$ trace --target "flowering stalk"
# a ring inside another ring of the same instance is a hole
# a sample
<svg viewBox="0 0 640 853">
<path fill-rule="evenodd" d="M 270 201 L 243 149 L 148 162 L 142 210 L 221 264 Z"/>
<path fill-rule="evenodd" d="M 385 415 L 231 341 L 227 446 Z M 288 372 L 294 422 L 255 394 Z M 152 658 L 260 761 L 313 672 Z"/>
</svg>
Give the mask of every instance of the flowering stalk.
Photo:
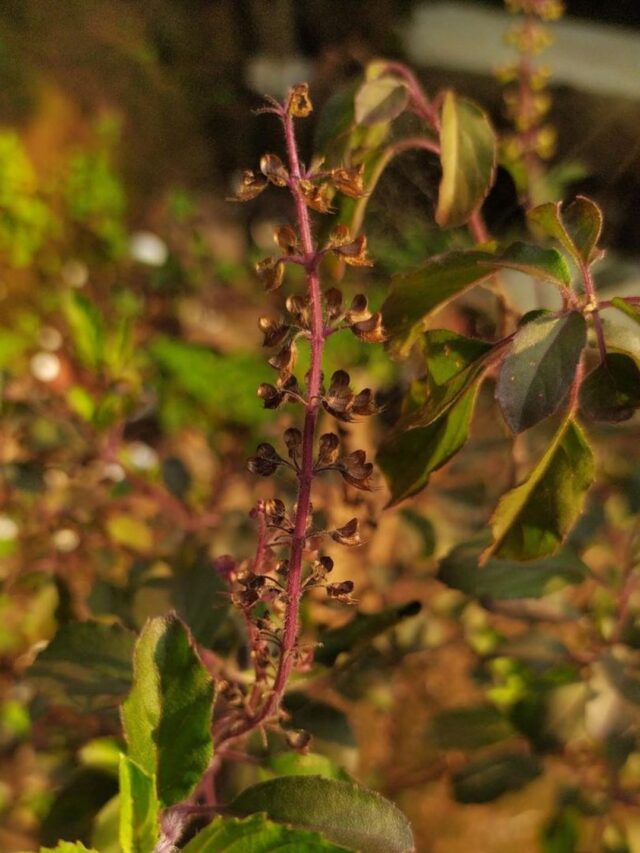
<svg viewBox="0 0 640 853">
<path fill-rule="evenodd" d="M 297 475 L 299 483 L 294 528 L 291 541 L 287 582 L 285 615 L 278 667 L 271 694 L 256 714 L 245 721 L 238 734 L 256 727 L 277 710 L 293 666 L 299 626 L 299 612 L 302 589 L 301 579 L 303 555 L 310 509 L 311 486 L 314 474 L 313 452 L 320 397 L 323 353 L 325 337 L 322 300 L 318 269 L 321 257 L 316 250 L 312 236 L 310 218 L 300 184 L 302 178 L 292 115 L 288 108 L 281 113 L 284 130 L 290 173 L 288 184 L 294 200 L 302 251 L 301 262 L 305 269 L 310 310 L 310 364 L 302 439 L 301 462 Z"/>
<path fill-rule="evenodd" d="M 557 21 L 564 13 L 563 3 L 558 0 L 504 0 L 509 13 L 522 16 L 521 22 L 510 30 L 506 37 L 508 43 L 518 51 L 517 61 L 499 69 L 497 73 L 498 78 L 507 88 L 504 93 L 505 111 L 515 130 L 502 138 L 502 155 L 511 170 L 523 203 L 536 203 L 544 199 L 539 198 L 542 173 L 542 164 L 553 156 L 555 148 L 555 130 L 551 125 L 543 123 L 551 105 L 551 99 L 546 89 L 550 72 L 543 66 L 536 64 L 535 57 L 550 45 L 552 38 L 551 33 L 540 22 Z"/>
<path fill-rule="evenodd" d="M 350 266 L 370 266 L 364 235 L 353 240 L 347 226 L 337 225 L 322 249 L 314 241 L 309 210 L 330 213 L 331 189 L 356 198 L 363 195 L 362 169 L 336 168 L 325 172 L 319 167 L 306 169 L 300 162 L 293 119 L 308 115 L 312 108 L 306 83 L 292 88 L 283 105 L 272 100 L 259 112 L 274 113 L 282 123 L 287 157 L 286 165 L 275 154 L 266 154 L 261 161 L 261 174 L 245 172 L 236 200 L 245 201 L 257 196 L 269 183 L 289 189 L 294 203 L 296 227 L 282 226 L 275 233 L 276 244 L 286 253 L 280 257 L 263 259 L 255 268 L 269 291 L 282 285 L 285 263 L 302 265 L 306 278 L 306 298 L 289 297 L 286 301 L 292 324 L 260 318 L 266 346 L 281 346 L 278 352 L 269 362 L 279 373 L 276 385 L 264 384 L 257 390 L 266 408 L 276 408 L 287 402 L 300 402 L 305 410 L 302 430 L 288 428 L 284 435 L 290 460 L 283 459 L 270 444 L 262 444 L 248 466 L 255 473 L 269 477 L 280 465 L 295 470 L 298 486 L 293 518 L 289 519 L 283 501 L 261 501 L 253 512 L 258 522 L 257 551 L 250 571 L 234 575 L 240 589 L 235 596 L 245 618 L 248 640 L 254 663 L 254 684 L 247 699 L 223 713 L 214 730 L 217 749 L 226 742 L 237 739 L 268 722 L 278 712 L 290 676 L 300 656 L 298 645 L 300 603 L 306 588 L 324 586 L 330 597 L 349 602 L 352 583 L 326 584 L 324 578 L 334 565 L 328 556 L 316 559 L 307 578 L 304 573 L 304 557 L 310 524 L 312 480 L 318 471 L 337 470 L 350 485 L 366 490 L 372 470 L 362 450 L 340 458 L 339 438 L 331 432 L 320 437 L 317 459 L 314 454 L 320 405 L 341 421 L 350 421 L 355 416 L 375 413 L 369 388 L 355 395 L 349 388 L 349 375 L 339 370 L 333 376 L 327 393 L 323 386 L 322 361 L 326 337 L 345 327 L 365 341 L 382 340 L 381 316 L 369 313 L 365 296 L 356 296 L 348 311 L 342 308 L 342 295 L 333 288 L 322 295 L 318 268 L 325 254 L 332 252 Z M 293 373 L 297 338 L 306 338 L 310 346 L 310 366 L 302 392 Z M 284 603 L 283 627 L 273 630 L 271 619 L 254 619 L 253 605 L 275 599 Z M 329 533 L 336 542 L 358 545 L 357 522 L 354 518 L 348 524 Z M 285 543 L 289 552 L 275 570 L 287 583 L 267 573 L 274 550 Z M 277 660 L 272 681 L 266 679 L 273 644 L 277 649 Z"/>
</svg>

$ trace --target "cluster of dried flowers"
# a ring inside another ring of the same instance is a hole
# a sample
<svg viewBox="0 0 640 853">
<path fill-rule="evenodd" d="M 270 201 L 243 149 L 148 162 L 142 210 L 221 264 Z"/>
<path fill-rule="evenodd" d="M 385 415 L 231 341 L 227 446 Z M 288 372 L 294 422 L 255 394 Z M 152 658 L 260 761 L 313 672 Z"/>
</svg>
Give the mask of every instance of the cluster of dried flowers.
<svg viewBox="0 0 640 853">
<path fill-rule="evenodd" d="M 328 168 L 317 158 L 307 169 L 298 158 L 293 119 L 308 117 L 312 110 L 307 84 L 292 87 L 283 105 L 269 98 L 260 112 L 275 114 L 283 124 L 288 163 L 270 152 L 261 158 L 259 171 L 245 171 L 233 201 L 253 200 L 269 186 L 289 189 L 296 209 L 296 225 L 285 224 L 275 229 L 274 240 L 279 252 L 260 261 L 255 269 L 267 292 L 276 291 L 283 283 L 287 264 L 297 264 L 305 270 L 307 290 L 304 296 L 290 294 L 285 301 L 286 316 L 276 319 L 264 316 L 258 320 L 265 346 L 275 351 L 268 363 L 278 373 L 274 383 L 261 383 L 257 393 L 267 410 L 291 403 L 303 407 L 303 428 L 290 427 L 284 431 L 282 453 L 269 443 L 261 443 L 248 464 L 251 472 L 267 478 L 283 467 L 298 479 L 297 501 L 290 509 L 278 498 L 259 502 L 252 513 L 258 529 L 255 559 L 240 565 L 225 563 L 225 574 L 234 602 L 245 618 L 255 678 L 251 688 L 228 687 L 227 696 L 235 707 L 235 718 L 220 727 L 218 739 L 227 740 L 250 731 L 277 713 L 290 671 L 310 666 L 314 650 L 299 644 L 299 610 L 302 594 L 313 588 L 323 588 L 329 598 L 350 604 L 354 587 L 353 581 L 328 582 L 334 561 L 321 550 L 325 538 L 349 547 L 361 544 L 358 521 L 355 517 L 339 528 L 315 530 L 310 499 L 311 481 L 320 472 L 335 471 L 353 488 L 370 491 L 373 468 L 364 451 L 343 452 L 339 435 L 330 431 L 317 436 L 321 410 L 344 424 L 378 412 L 371 388 L 353 391 L 349 374 L 338 369 L 326 384 L 321 370 L 325 339 L 341 330 L 349 330 L 363 342 L 383 342 L 382 315 L 369 309 L 367 297 L 359 293 L 347 305 L 336 286 L 321 291 L 319 272 L 323 259 L 329 255 L 345 266 L 372 267 L 365 234 L 353 235 L 346 224 L 337 224 L 321 246 L 312 235 L 309 211 L 327 214 L 334 211 L 333 200 L 337 192 L 355 199 L 365 195 L 363 166 Z M 299 342 L 307 341 L 311 350 L 310 367 L 302 381 L 295 373 Z"/>
</svg>

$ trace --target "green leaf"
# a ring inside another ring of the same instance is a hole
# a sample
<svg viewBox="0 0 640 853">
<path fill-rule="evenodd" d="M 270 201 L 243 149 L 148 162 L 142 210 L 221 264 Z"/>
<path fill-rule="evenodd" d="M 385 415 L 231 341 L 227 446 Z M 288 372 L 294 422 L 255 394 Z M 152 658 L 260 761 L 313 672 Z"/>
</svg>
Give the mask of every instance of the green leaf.
<svg viewBox="0 0 640 853">
<path fill-rule="evenodd" d="M 377 78 L 365 81 L 358 91 L 355 98 L 355 119 L 358 124 L 368 127 L 377 124 L 390 122 L 402 113 L 408 104 L 409 96 L 406 84 L 399 78 L 392 76 L 382 76 Z"/>
<path fill-rule="evenodd" d="M 158 823 L 159 807 L 154 778 L 147 773 L 127 756 L 121 754 L 119 775 L 120 785 L 120 811 L 119 838 L 123 853 L 152 853 L 159 836 L 159 827 Z"/>
<path fill-rule="evenodd" d="M 493 344 L 479 339 L 467 337 L 447 329 L 428 330 L 425 335 L 425 344 L 427 365 L 430 379 L 438 385 L 443 385 L 470 365 L 478 362 L 484 356 L 493 349 Z"/>
<path fill-rule="evenodd" d="M 231 812 L 241 816 L 263 811 L 273 820 L 320 832 L 333 842 L 366 853 L 407 853 L 414 850 L 414 842 L 410 826 L 405 816 L 390 802 L 377 793 L 353 783 L 310 776 L 289 776 L 261 783 L 244 790 L 230 806 Z"/>
<path fill-rule="evenodd" d="M 183 850 L 183 853 L 353 853 L 349 849 L 333 844 L 314 832 L 308 832 L 279 825 L 268 820 L 262 814 L 255 814 L 244 820 L 218 818 L 195 836 Z"/>
<path fill-rule="evenodd" d="M 431 474 L 443 466 L 460 450 L 467 440 L 478 389 L 476 384 L 434 420 L 424 427 L 415 427 L 403 432 L 394 432 L 382 442 L 376 460 L 385 477 L 391 493 L 389 507 L 415 494 L 425 487 Z"/>
<path fill-rule="evenodd" d="M 486 115 L 474 102 L 459 98 L 449 90 L 445 96 L 442 112 L 440 141 L 442 172 L 435 218 L 438 224 L 445 229 L 465 224 L 482 203 L 494 180 L 496 157 L 496 136 Z"/>
<path fill-rule="evenodd" d="M 98 851 L 91 849 L 85 847 L 82 843 L 78 842 L 73 843 L 71 842 L 62 841 L 54 848 L 45 848 L 41 847 L 39 853 L 98 853 Z"/>
<path fill-rule="evenodd" d="M 630 356 L 640 365 L 640 336 L 634 328 L 630 328 L 626 325 L 613 322 L 609 320 L 603 321 L 604 335 L 607 349 L 624 353 Z"/>
<path fill-rule="evenodd" d="M 427 316 L 470 287 L 490 277 L 495 270 L 491 267 L 493 256 L 487 252 L 464 251 L 448 253 L 431 258 L 419 268 L 407 274 L 392 277 L 391 290 L 382 307 L 384 327 L 391 340 L 392 352 L 397 355 L 405 354 L 414 336 Z"/>
<path fill-rule="evenodd" d="M 434 717 L 428 731 L 428 736 L 439 749 L 474 750 L 500 742 L 514 736 L 515 731 L 507 719 L 494 707 L 490 705 L 456 708 L 443 711 Z"/>
<path fill-rule="evenodd" d="M 453 788 L 456 801 L 463 803 L 484 803 L 491 802 L 507 792 L 521 789 L 541 774 L 542 770 L 537 758 L 519 753 L 509 753 L 479 759 L 468 764 L 453 775 Z"/>
<path fill-rule="evenodd" d="M 448 586 L 459 590 L 476 599 L 507 600 L 526 598 L 539 598 L 557 588 L 559 581 L 564 584 L 579 584 L 589 576 L 589 569 L 580 558 L 570 551 L 564 550 L 555 555 L 523 563 L 519 563 L 512 559 L 489 558 L 483 566 L 479 566 L 480 548 L 477 540 L 456 546 L 440 563 L 437 578 Z"/>
<path fill-rule="evenodd" d="M 620 422 L 631 418 L 640 404 L 640 369 L 631 357 L 622 353 L 608 353 L 605 358 L 583 381 L 580 388 L 579 400 L 582 414 L 594 421 L 603 421 Z"/>
<path fill-rule="evenodd" d="M 96 306 L 83 294 L 74 291 L 63 301 L 63 306 L 77 355 L 83 364 L 94 369 L 101 365 L 104 351 L 104 321 Z"/>
<path fill-rule="evenodd" d="M 319 644 L 314 657 L 315 662 L 327 666 L 332 666 L 340 654 L 351 651 L 364 644 L 369 642 L 380 634 L 394 627 L 406 619 L 418 614 L 422 608 L 418 601 L 412 601 L 405 604 L 392 606 L 373 613 L 359 613 L 349 622 L 341 627 L 320 632 L 318 638 Z"/>
<path fill-rule="evenodd" d="M 287 722 L 287 727 L 304 730 L 315 737 L 349 747 L 356 746 L 354 734 L 346 716 L 343 712 L 333 706 L 321 701 L 310 697 L 300 691 L 291 691 L 285 695 L 283 705 L 290 718 Z"/>
<path fill-rule="evenodd" d="M 583 196 L 578 196 L 575 201 L 565 208 L 559 203 L 546 203 L 530 210 L 527 215 L 529 222 L 539 227 L 546 234 L 559 242 L 574 259 L 579 266 L 590 263 L 597 258 L 597 244 L 601 234 L 603 218 L 600 208 L 591 200 Z"/>
<path fill-rule="evenodd" d="M 594 479 L 594 458 L 582 430 L 572 418 L 566 418 L 544 455 L 524 482 L 501 497 L 491 521 L 494 542 L 483 554 L 484 559 L 493 554 L 506 559 L 529 560 L 552 554 L 558 549 L 581 510 L 587 491 Z"/>
<path fill-rule="evenodd" d="M 575 310 L 558 316 L 546 315 L 533 320 L 518 330 L 514 338 L 511 350 L 502 363 L 496 388 L 496 396 L 507 424 L 516 434 L 524 431 L 555 412 L 567 395 L 572 385 L 581 354 L 586 344 L 586 323 L 582 314 Z"/>
<path fill-rule="evenodd" d="M 56 703 L 71 706 L 83 712 L 87 712 L 116 707 L 130 688 L 132 676 L 131 658 L 133 651 L 135 638 L 133 634 L 119 626 L 88 621 L 71 623 L 61 627 L 49 644 L 38 656 L 28 671 L 28 677 L 36 686 Z"/>
<path fill-rule="evenodd" d="M 102 853 L 122 853 L 119 838 L 120 806 L 120 799 L 117 794 L 103 806 L 94 819 L 92 828 L 91 841 L 92 846 Z"/>
<path fill-rule="evenodd" d="M 129 757 L 149 775 L 156 777 L 158 798 L 164 808 L 188 797 L 207 768 L 212 755 L 212 743 L 210 730 L 213 700 L 213 684 L 192 646 L 186 628 L 173 613 L 165 618 L 158 617 L 147 622 L 136 645 L 134 657 L 134 681 L 131 693 L 122 707 L 123 728 L 129 747 Z"/>
<path fill-rule="evenodd" d="M 436 330 L 425 333 L 425 344 L 428 373 L 428 391 L 425 403 L 417 408 L 410 408 L 406 415 L 395 425 L 394 434 L 420 427 L 427 427 L 439 418 L 458 401 L 470 387 L 480 379 L 482 374 L 488 368 L 490 355 L 498 350 L 501 344 L 493 345 L 480 340 L 465 337 L 448 330 Z"/>
<path fill-rule="evenodd" d="M 579 815 L 576 808 L 566 807 L 558 811 L 545 823 L 541 840 L 542 848 L 542 853 L 577 853 L 580 836 L 580 828 Z"/>
<path fill-rule="evenodd" d="M 103 807 L 117 792 L 117 783 L 112 775 L 89 768 L 80 768 L 57 790 L 49 808 L 41 823 L 39 830 L 40 841 L 45 844 L 55 844 L 60 838 L 89 840 L 94 819 Z"/>
<path fill-rule="evenodd" d="M 542 281 L 547 281 L 564 290 L 571 285 L 571 271 L 563 255 L 555 249 L 547 249 L 522 242 L 515 242 L 491 262 L 491 266 L 516 270 Z"/>
<path fill-rule="evenodd" d="M 638 304 L 629 302 L 621 297 L 614 297 L 611 301 L 612 305 L 628 316 L 630 318 L 636 323 L 640 325 L 640 307 Z"/>
</svg>

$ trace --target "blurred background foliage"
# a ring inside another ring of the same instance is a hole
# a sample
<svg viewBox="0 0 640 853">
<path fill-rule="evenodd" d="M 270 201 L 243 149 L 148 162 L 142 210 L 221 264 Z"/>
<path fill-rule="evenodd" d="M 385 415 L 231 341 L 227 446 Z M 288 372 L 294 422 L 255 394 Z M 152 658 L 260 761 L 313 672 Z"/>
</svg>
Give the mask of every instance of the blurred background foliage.
<svg viewBox="0 0 640 853">
<path fill-rule="evenodd" d="M 52 695 L 51 672 L 23 679 L 37 652 L 73 617 L 138 629 L 147 617 L 177 608 L 206 649 L 227 654 L 242 630 L 215 583 L 210 561 L 227 552 L 246 558 L 253 547 L 249 508 L 272 487 L 245 474 L 245 461 L 258 439 L 274 440 L 290 421 L 260 409 L 254 389 L 269 376 L 255 321 L 267 302 L 277 313 L 280 295 L 265 297 L 251 273 L 252 263 L 271 246 L 273 226 L 289 217 L 280 197 L 267 194 L 242 210 L 224 202 L 240 168 L 252 167 L 263 150 L 280 150 L 275 126 L 251 114 L 263 92 L 279 94 L 291 83 L 309 79 L 320 119 L 303 127 L 305 151 L 335 129 L 330 96 L 349 91 L 368 60 L 378 55 L 405 59 L 404 34 L 421 2 L 308 0 L 149 0 L 143 4 L 112 0 L 6 0 L 0 8 L 0 644 L 0 849 L 28 850 L 62 837 L 106 838 L 117 763 L 117 717 L 73 692 L 78 674 L 59 664 L 67 695 Z M 534 453 L 519 442 L 512 467 L 508 435 L 497 433 L 488 390 L 470 447 L 407 509 L 380 515 L 385 493 L 356 498 L 337 484 L 321 483 L 316 504 L 337 517 L 349 506 L 365 520 L 368 544 L 338 565 L 342 577 L 356 580 L 359 609 L 372 612 L 418 598 L 423 614 L 368 642 L 337 666 L 327 691 L 340 716 L 303 714 L 296 724 L 315 730 L 317 761 L 327 756 L 397 801 L 412 820 L 423 851 L 639 850 L 640 747 L 636 731 L 640 682 L 620 677 L 617 657 L 600 654 L 603 638 L 632 654 L 640 647 L 639 601 L 618 596 L 636 566 L 640 476 L 636 461 L 637 421 L 597 431 L 602 478 L 572 542 L 586 561 L 511 589 L 470 590 L 436 559 L 483 528 L 494 500 Z M 551 118 L 559 133 L 557 181 L 572 192 L 587 191 L 603 206 L 611 255 L 601 274 L 602 288 L 639 283 L 640 100 L 563 87 L 556 87 Z M 438 173 L 422 155 L 407 155 L 389 169 L 370 204 L 367 227 L 376 268 L 368 289 L 379 304 L 391 271 L 408 268 L 445 245 L 432 225 Z M 382 390 L 391 412 L 405 378 L 383 352 L 344 335 L 330 338 L 325 373 L 347 367 L 357 383 Z M 500 87 L 490 73 L 443 70 L 427 61 L 419 70 L 430 92 L 449 84 L 484 104 L 498 127 L 505 127 Z M 486 207 L 490 225 L 499 233 L 523 224 L 513 182 L 504 169 Z M 638 4 L 570 1 L 569 14 L 637 29 Z M 469 299 L 441 321 L 455 328 L 482 323 L 484 305 Z M 304 615 L 308 623 L 334 625 L 347 618 L 322 600 L 311 600 Z M 386 421 L 355 427 L 345 441 L 372 448 Z M 229 771 L 231 791 L 256 776 L 245 764 Z M 275 749 L 271 761 L 277 774 L 296 758 Z M 356 292 L 358 276 L 351 272 L 345 287 Z"/>
</svg>

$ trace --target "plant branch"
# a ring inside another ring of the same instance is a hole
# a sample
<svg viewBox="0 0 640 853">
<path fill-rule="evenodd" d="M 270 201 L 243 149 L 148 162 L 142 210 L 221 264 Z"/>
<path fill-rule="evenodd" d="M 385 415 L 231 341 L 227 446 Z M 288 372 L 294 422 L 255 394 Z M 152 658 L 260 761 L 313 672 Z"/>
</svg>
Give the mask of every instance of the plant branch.
<svg viewBox="0 0 640 853">
<path fill-rule="evenodd" d="M 306 274 L 310 313 L 310 342 L 311 352 L 302 436 L 301 462 L 297 474 L 299 482 L 293 533 L 291 538 L 286 593 L 286 607 L 278 663 L 271 691 L 256 712 L 224 728 L 217 736 L 217 745 L 239 737 L 259 727 L 278 711 L 289 678 L 294 665 L 299 628 L 299 612 L 302 593 L 302 566 L 306 535 L 311 506 L 311 487 L 314 474 L 314 444 L 320 399 L 322 375 L 322 361 L 325 338 L 322 299 L 318 270 L 320 257 L 314 244 L 309 213 L 300 185 L 302 177 L 292 114 L 285 108 L 281 114 L 289 163 L 289 187 L 294 201 L 302 251 L 302 259 Z"/>
</svg>

